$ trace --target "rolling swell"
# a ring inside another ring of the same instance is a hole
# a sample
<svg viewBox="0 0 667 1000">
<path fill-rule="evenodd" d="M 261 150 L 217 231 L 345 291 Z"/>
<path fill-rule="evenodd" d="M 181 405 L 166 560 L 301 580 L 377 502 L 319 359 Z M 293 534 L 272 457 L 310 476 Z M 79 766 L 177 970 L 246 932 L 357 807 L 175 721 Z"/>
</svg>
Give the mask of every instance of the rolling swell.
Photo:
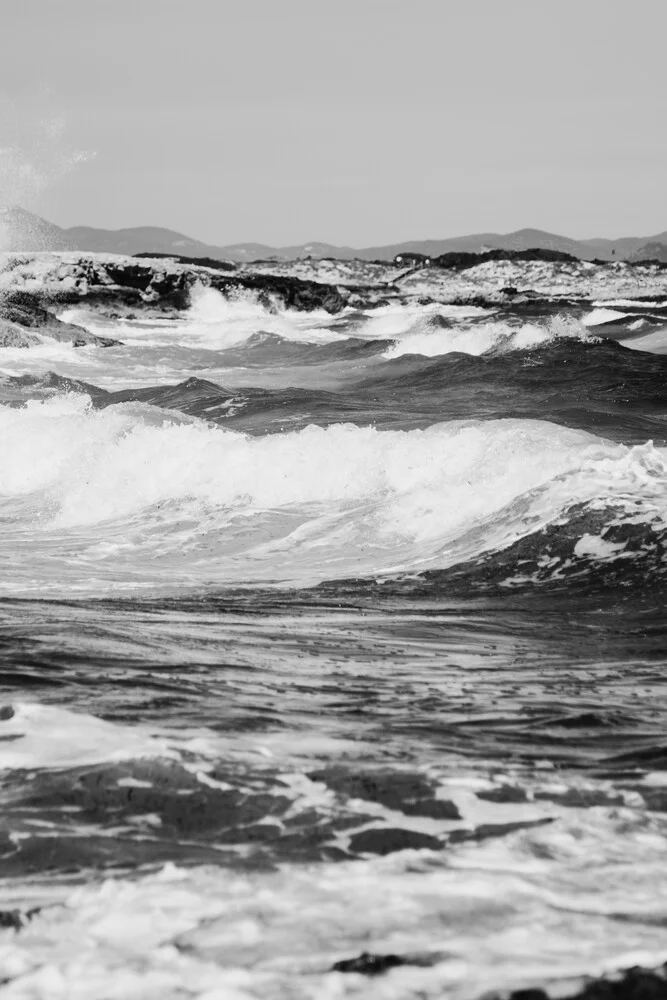
<svg viewBox="0 0 667 1000">
<path fill-rule="evenodd" d="M 207 369 L 176 382 L 106 389 L 71 372 L 4 376 L 0 392 L 15 414 L 6 429 L 0 487 L 12 498 L 7 508 L 9 523 L 38 524 L 55 559 L 71 543 L 94 565 L 101 592 L 125 576 L 135 586 L 151 586 L 156 577 L 142 562 L 149 550 L 166 571 L 188 561 L 187 586 L 271 585 L 370 588 L 381 578 L 384 593 L 596 588 L 663 586 L 664 445 L 667 441 L 667 356 L 628 349 L 612 338 L 619 314 L 601 308 L 589 315 L 592 330 L 611 335 L 593 338 L 582 324 L 583 308 L 571 305 L 569 317 L 527 301 L 499 317 L 488 310 L 432 307 L 344 314 L 325 329 L 279 316 L 275 332 L 257 329 L 267 314 L 253 301 L 226 302 L 211 289 L 198 297 L 190 311 Z M 155 359 L 177 346 L 179 359 L 185 349 L 183 327 L 161 325 Z M 285 375 L 311 369 L 307 385 L 251 384 L 275 367 Z M 117 543 L 130 524 L 138 526 L 131 545 Z M 93 545 L 89 531 L 102 524 L 103 547 Z M 326 371 L 333 388 L 317 384 L 318 373 Z M 56 533 L 63 530 L 76 534 L 65 543 Z M 134 483 L 127 481 L 126 468 L 136 469 Z M 46 432 L 51 448 L 38 444 Z"/>
<path fill-rule="evenodd" d="M 550 601 L 559 596 L 576 601 L 583 599 L 620 600 L 630 597 L 636 601 L 648 597 L 652 601 L 662 601 L 667 595 L 667 525 L 652 507 L 636 501 L 624 502 L 609 498 L 571 505 L 549 524 L 524 536 L 501 550 L 486 551 L 464 562 L 443 570 L 431 570 L 383 581 L 350 580 L 321 584 L 319 590 L 348 598 L 383 594 L 405 599 L 443 598 L 458 599 L 485 596 L 505 597 L 511 594 L 541 596 Z"/>
<path fill-rule="evenodd" d="M 255 366 L 292 364 L 305 365 L 317 365 L 335 361 L 354 361 L 380 354 L 391 346 L 391 340 L 366 340 L 352 336 L 330 343 L 320 344 L 304 343 L 290 340 L 273 332 L 259 332 L 252 335 L 240 346 L 219 351 L 219 362 L 224 366 L 250 365 Z"/>
<path fill-rule="evenodd" d="M 590 432 L 626 444 L 638 444 L 650 439 L 661 445 L 667 441 L 667 356 L 628 349 L 612 340 L 582 340 L 564 337 L 534 348 L 478 356 L 456 352 L 430 358 L 407 354 L 383 360 L 378 351 L 384 342 L 343 341 L 324 346 L 291 344 L 303 363 L 324 351 L 328 358 L 357 358 L 359 366 L 345 376 L 345 385 L 334 390 L 290 386 L 280 390 L 249 386 L 237 388 L 193 376 L 173 385 L 156 385 L 110 392 L 87 382 L 57 375 L 8 377 L 0 388 L 3 397 L 18 400 L 60 391 L 85 392 L 99 408 L 135 401 L 183 413 L 252 434 L 274 433 L 286 429 L 301 429 L 311 424 L 326 426 L 342 422 L 409 429 L 451 420 L 540 419 Z M 285 345 L 270 338 L 271 348 Z M 363 366 L 366 358 L 372 359 L 371 367 Z"/>
<path fill-rule="evenodd" d="M 611 340 L 586 341 L 572 338 L 552 341 L 546 345 L 527 350 L 475 357 L 465 354 L 449 354 L 431 359 L 407 355 L 388 362 L 354 388 L 399 402 L 413 398 L 418 391 L 421 406 L 437 408 L 442 419 L 521 417 L 527 419 L 546 419 L 565 426 L 576 427 L 627 443 L 639 443 L 654 435 L 664 440 L 667 426 L 667 357 L 630 350 Z"/>
<path fill-rule="evenodd" d="M 2 653 L 0 873 L 12 895 L 0 912 L 4 981 L 10 992 L 57 988 L 87 996 L 153 991 L 280 997 L 369 991 L 354 973 L 387 973 L 369 992 L 479 997 L 502 985 L 533 987 L 565 975 L 642 962 L 665 947 L 665 584 L 667 453 L 664 442 L 664 356 L 628 351 L 591 333 L 665 347 L 654 305 L 619 319 L 634 271 L 618 281 L 616 304 L 560 304 L 495 289 L 483 310 L 396 299 L 386 307 L 291 313 L 277 299 L 196 293 L 188 310 L 158 310 L 137 291 L 120 317 L 71 316 L 123 342 L 103 349 L 52 342 L 0 356 L 0 649 Z M 125 276 L 143 282 L 158 269 L 146 262 Z M 439 277 L 422 271 L 412 279 L 447 292 Z M 592 299 L 594 294 L 588 264 L 577 280 Z M 539 272 L 513 272 L 522 289 Z"/>
</svg>

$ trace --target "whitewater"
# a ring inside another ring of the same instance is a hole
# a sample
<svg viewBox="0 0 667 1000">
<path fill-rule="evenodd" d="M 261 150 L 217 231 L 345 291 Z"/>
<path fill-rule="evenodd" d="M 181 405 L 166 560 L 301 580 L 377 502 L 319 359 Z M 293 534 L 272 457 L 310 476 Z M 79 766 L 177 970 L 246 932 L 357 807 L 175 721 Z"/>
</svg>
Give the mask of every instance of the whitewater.
<svg viewBox="0 0 667 1000">
<path fill-rule="evenodd" d="M 667 556 L 667 291 L 662 273 L 563 265 L 540 295 L 522 289 L 548 272 L 545 264 L 478 265 L 479 277 L 452 276 L 426 268 L 368 286 L 326 285 L 318 268 L 299 261 L 294 280 L 269 264 L 218 276 L 209 269 L 160 270 L 162 263 L 43 254 L 4 259 L 0 285 L 9 331 L 0 347 L 0 995 L 10 998 L 297 1000 L 352 997 L 469 1000 L 539 987 L 553 997 L 576 996 L 588 978 L 658 967 L 667 960 L 667 811 L 665 665 Z"/>
</svg>

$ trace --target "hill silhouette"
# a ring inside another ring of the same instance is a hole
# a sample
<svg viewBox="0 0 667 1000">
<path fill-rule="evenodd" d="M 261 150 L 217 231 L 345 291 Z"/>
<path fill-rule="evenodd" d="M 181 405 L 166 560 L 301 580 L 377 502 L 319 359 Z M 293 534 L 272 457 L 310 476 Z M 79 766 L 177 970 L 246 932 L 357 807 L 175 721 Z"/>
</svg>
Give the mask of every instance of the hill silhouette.
<svg viewBox="0 0 667 1000">
<path fill-rule="evenodd" d="M 210 245 L 181 233 L 162 227 L 142 226 L 111 230 L 85 226 L 61 228 L 24 209 L 18 207 L 0 211 L 0 250 L 75 250 L 133 255 L 142 253 L 175 254 L 182 256 L 241 262 L 262 259 L 294 260 L 305 257 L 349 259 L 388 260 L 402 252 L 413 252 L 435 257 L 448 253 L 540 249 L 571 255 L 584 260 L 664 259 L 660 246 L 667 246 L 667 231 L 646 237 L 622 237 L 616 240 L 604 239 L 577 240 L 537 229 L 525 228 L 507 234 L 481 233 L 449 238 L 416 240 L 359 248 L 316 242 L 280 247 L 251 242 L 226 245 Z"/>
</svg>

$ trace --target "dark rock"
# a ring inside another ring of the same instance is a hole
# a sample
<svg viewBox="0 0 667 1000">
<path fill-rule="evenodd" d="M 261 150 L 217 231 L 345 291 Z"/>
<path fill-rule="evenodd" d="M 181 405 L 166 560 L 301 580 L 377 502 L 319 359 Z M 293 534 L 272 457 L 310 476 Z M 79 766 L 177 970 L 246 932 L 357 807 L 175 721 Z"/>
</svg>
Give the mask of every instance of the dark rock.
<svg viewBox="0 0 667 1000">
<path fill-rule="evenodd" d="M 73 284 L 56 286 L 52 285 L 40 293 L 40 300 L 44 305 L 67 304 L 79 304 L 84 298 L 88 307 L 115 307 L 120 313 L 125 308 L 142 308 L 147 305 L 161 312 L 186 309 L 190 303 L 190 288 L 202 278 L 194 268 L 192 272 L 177 268 L 160 267 L 154 262 L 142 262 L 135 260 L 94 260 L 83 257 L 72 267 L 69 277 L 73 279 Z M 18 296 L 35 298 L 33 291 L 20 290 L 9 293 L 14 301 Z"/>
<path fill-rule="evenodd" d="M 149 287 L 154 279 L 154 271 L 150 266 L 140 265 L 133 265 L 128 263 L 115 265 L 111 263 L 106 263 L 104 267 L 105 272 L 114 284 L 137 289 L 144 293 Z"/>
<path fill-rule="evenodd" d="M 62 322 L 41 304 L 37 296 L 26 292 L 5 293 L 0 300 L 0 346 L 30 347 L 40 342 L 40 336 L 45 336 L 61 342 L 71 343 L 76 347 L 90 344 L 102 347 L 117 346 L 120 342 L 111 338 L 99 337 L 76 325 Z M 6 343 L 5 338 L 16 338 L 16 343 Z"/>
<path fill-rule="evenodd" d="M 3 318 L 28 329 L 38 329 L 48 325 L 50 320 L 55 318 L 40 302 L 37 294 L 23 291 L 5 293 L 0 300 L 0 314 Z"/>
<path fill-rule="evenodd" d="M 41 342 L 40 338 L 27 332 L 19 325 L 0 316 L 0 347 L 19 348 L 28 348 L 37 345 Z"/>
<path fill-rule="evenodd" d="M 15 909 L 13 910 L 0 910 L 0 928 L 7 929 L 12 928 L 18 930 L 23 926 L 23 922 L 19 909 Z"/>
<path fill-rule="evenodd" d="M 339 961 L 334 964 L 331 971 L 346 973 L 355 973 L 370 976 L 378 975 L 385 972 L 389 969 L 407 964 L 405 960 L 399 956 L 391 954 L 387 955 L 375 955 L 365 952 L 356 958 Z"/>
<path fill-rule="evenodd" d="M 425 968 L 432 967 L 450 956 L 441 952 L 400 955 L 389 954 L 385 955 L 376 955 L 365 951 L 359 957 L 339 961 L 332 966 L 331 971 L 346 973 L 354 973 L 371 976 L 381 974 L 392 968 L 400 966 L 413 966 Z"/>
<path fill-rule="evenodd" d="M 54 372 L 48 372 L 43 375 L 35 375 L 27 374 L 19 376 L 9 376 L 6 380 L 6 384 L 18 388 L 30 390 L 43 390 L 57 392 L 77 392 L 89 395 L 93 398 L 108 395 L 106 390 L 84 381 L 59 375 Z"/>
<path fill-rule="evenodd" d="M 67 342 L 70 338 L 67 332 L 72 331 L 71 343 L 75 347 L 79 347 L 90 345 L 100 347 L 108 347 L 119 346 L 121 342 L 111 338 L 101 337 L 91 334 L 80 328 L 76 328 L 69 324 L 60 324 L 60 329 L 54 333 L 49 331 L 48 336 Z M 70 331 L 65 331 L 64 327 L 68 327 Z"/>
<path fill-rule="evenodd" d="M 543 261 L 552 263 L 567 262 L 579 263 L 579 259 L 573 255 L 565 252 L 543 248 L 534 248 L 523 250 L 516 250 L 496 249 L 480 253 L 463 251 L 446 253 L 433 258 L 431 262 L 433 266 L 459 271 L 467 269 L 489 261 Z"/>
<path fill-rule="evenodd" d="M 4 297 L 15 305 L 20 303 L 44 306 L 59 304 L 77 304 L 85 300 L 87 306 L 109 310 L 122 314 L 127 310 L 138 312 L 153 310 L 160 312 L 180 311 L 190 306 L 192 289 L 199 284 L 213 287 L 227 297 L 246 291 L 254 293 L 260 302 L 269 308 L 275 303 L 280 307 L 306 311 L 322 308 L 331 313 L 341 312 L 352 291 L 334 285 L 287 276 L 252 273 L 229 273 L 227 268 L 216 262 L 215 273 L 201 268 L 202 261 L 196 259 L 189 269 L 161 267 L 153 261 L 134 259 L 123 261 L 87 260 L 84 256 L 72 272 L 76 287 L 51 287 L 49 291 L 37 294 L 24 290 L 8 292 Z"/>
<path fill-rule="evenodd" d="M 159 301 L 162 307 L 167 306 L 181 311 L 190 305 L 190 289 L 197 280 L 197 275 L 184 272 L 179 274 L 163 272 L 154 274 L 150 283 L 142 294 L 144 301 L 151 302 Z"/>
<path fill-rule="evenodd" d="M 667 1000 L 667 981 L 665 977 L 665 965 L 656 971 L 634 968 L 624 971 L 619 978 L 610 978 L 591 979 L 576 993 L 562 999 L 565 1000 Z M 516 990 L 508 995 L 507 1000 L 548 1000 L 548 995 L 542 988 Z"/>
<path fill-rule="evenodd" d="M 14 717 L 15 713 L 14 708 L 10 705 L 4 705 L 0 707 L 0 721 L 6 721 Z"/>
<path fill-rule="evenodd" d="M 352 836 L 350 842 L 350 849 L 355 853 L 368 853 L 384 855 L 407 849 L 420 849 L 441 850 L 444 845 L 438 838 L 413 830 L 397 828 L 372 828 Z"/>
<path fill-rule="evenodd" d="M 405 251 L 394 256 L 393 261 L 394 264 L 402 265 L 423 266 L 429 265 L 432 259 L 426 254 L 415 252 Z"/>
<path fill-rule="evenodd" d="M 654 257 L 652 258 L 626 262 L 631 266 L 646 267 L 650 266 L 655 267 L 660 270 L 664 270 L 667 269 L 667 261 Z"/>
<path fill-rule="evenodd" d="M 23 912 L 18 909 L 8 910 L 0 910 L 0 929 L 10 929 L 19 930 L 23 927 L 38 914 L 42 911 L 42 907 L 35 907 Z"/>
<path fill-rule="evenodd" d="M 515 991 L 511 994 L 512 1000 L 548 1000 L 548 996 L 544 990 L 536 988 L 529 988 Z"/>
<path fill-rule="evenodd" d="M 227 271 L 233 271 L 237 269 L 237 265 L 229 261 L 223 261 L 207 257 L 193 257 L 176 254 L 158 252 L 154 253 L 147 252 L 144 252 L 132 255 L 137 258 L 165 258 L 177 261 L 179 263 L 205 267 L 216 270 Z"/>
<path fill-rule="evenodd" d="M 230 292 L 237 293 L 241 290 L 257 291 L 259 302 L 270 308 L 274 299 L 281 303 L 283 307 L 300 311 L 312 311 L 320 308 L 332 314 L 340 312 L 346 307 L 348 293 L 333 285 L 286 276 L 280 276 L 261 274 L 236 274 L 232 276 L 211 276 L 211 286 L 228 296 Z"/>
</svg>

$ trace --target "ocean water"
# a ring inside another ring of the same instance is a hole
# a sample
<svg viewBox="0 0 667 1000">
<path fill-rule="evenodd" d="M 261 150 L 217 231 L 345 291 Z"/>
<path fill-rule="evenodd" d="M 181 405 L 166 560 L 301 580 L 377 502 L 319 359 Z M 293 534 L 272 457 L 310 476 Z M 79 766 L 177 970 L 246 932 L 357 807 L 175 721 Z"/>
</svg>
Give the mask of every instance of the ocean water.
<svg viewBox="0 0 667 1000">
<path fill-rule="evenodd" d="M 291 313 L 201 288 L 188 311 L 168 319 L 110 319 L 84 305 L 61 316 L 123 343 L 105 350 L 50 342 L 28 350 L 0 349 L 0 991 L 3 996 L 76 1000 L 307 998 L 476 998 L 487 992 L 541 986 L 560 993 L 580 977 L 667 959 L 667 615 L 667 314 L 664 303 L 621 300 L 524 316 L 493 308 L 417 305 L 328 313 Z M 387 972 L 371 976 L 339 966 L 363 953 L 400 957 Z"/>
</svg>

